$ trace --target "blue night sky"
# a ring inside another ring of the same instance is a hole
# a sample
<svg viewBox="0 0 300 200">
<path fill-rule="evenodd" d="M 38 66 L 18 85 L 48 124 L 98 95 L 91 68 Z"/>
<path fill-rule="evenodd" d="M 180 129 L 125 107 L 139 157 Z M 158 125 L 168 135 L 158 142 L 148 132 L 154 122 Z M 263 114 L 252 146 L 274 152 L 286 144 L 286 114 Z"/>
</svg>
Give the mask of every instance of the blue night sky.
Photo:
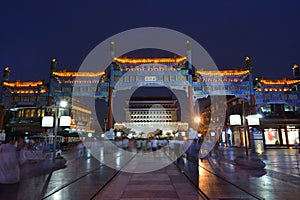
<svg viewBox="0 0 300 200">
<path fill-rule="evenodd" d="M 28 0 L 26 1 L 0 1 L 0 65 L 2 69 L 8 65 L 11 70 L 11 80 L 21 79 L 25 81 L 29 80 L 48 79 L 51 58 L 57 58 L 59 69 L 67 69 L 73 71 L 77 69 L 87 54 L 102 41 L 115 34 L 129 29 L 148 26 L 162 27 L 177 30 L 195 39 L 208 51 L 220 69 L 238 68 L 243 66 L 245 55 L 251 56 L 254 69 L 254 77 L 261 77 L 275 79 L 286 77 L 292 78 L 292 67 L 294 63 L 300 64 L 300 17 L 299 13 L 300 4 L 298 0 L 218 0 L 153 0 L 149 1 L 137 0 L 80 1 L 83 3 L 76 1 L 36 1 Z"/>
</svg>

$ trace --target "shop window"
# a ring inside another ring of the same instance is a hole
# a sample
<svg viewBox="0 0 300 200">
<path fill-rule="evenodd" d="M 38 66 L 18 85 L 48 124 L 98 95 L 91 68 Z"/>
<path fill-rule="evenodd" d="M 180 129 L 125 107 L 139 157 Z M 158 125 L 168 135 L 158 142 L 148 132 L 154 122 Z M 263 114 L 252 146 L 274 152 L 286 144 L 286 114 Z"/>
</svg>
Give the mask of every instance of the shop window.
<svg viewBox="0 0 300 200">
<path fill-rule="evenodd" d="M 296 141 L 299 145 L 299 129 L 287 129 L 288 140 L 288 144 L 290 145 L 294 145 Z"/>
<path fill-rule="evenodd" d="M 35 109 L 31 109 L 30 116 L 31 118 L 35 116 Z"/>
<path fill-rule="evenodd" d="M 279 138 L 278 129 L 274 129 L 270 128 L 271 129 L 264 129 L 265 143 L 267 145 L 273 145 L 280 144 Z"/>
<path fill-rule="evenodd" d="M 38 97 L 38 101 L 46 101 L 46 97 Z"/>
<path fill-rule="evenodd" d="M 270 113 L 271 111 L 271 106 L 272 105 L 268 104 L 263 107 L 261 107 L 262 112 L 266 113 Z"/>
<path fill-rule="evenodd" d="M 15 96 L 13 99 L 14 102 L 19 102 L 20 101 L 20 97 L 19 96 Z"/>
<path fill-rule="evenodd" d="M 44 109 L 40 109 L 40 117 L 44 117 L 45 115 L 45 110 Z"/>
<path fill-rule="evenodd" d="M 36 96 L 31 96 L 30 98 L 30 102 L 36 102 Z"/>
<path fill-rule="evenodd" d="M 293 108 L 287 104 L 284 105 L 284 110 L 285 112 L 292 111 L 293 111 Z"/>
<path fill-rule="evenodd" d="M 18 110 L 18 118 L 22 118 L 24 114 L 24 110 L 23 109 L 19 109 L 21 110 Z"/>
<path fill-rule="evenodd" d="M 30 118 L 31 112 L 31 110 L 30 109 L 26 109 L 25 112 L 25 116 L 26 118 Z"/>
<path fill-rule="evenodd" d="M 29 97 L 23 97 L 23 102 L 29 102 Z"/>
</svg>

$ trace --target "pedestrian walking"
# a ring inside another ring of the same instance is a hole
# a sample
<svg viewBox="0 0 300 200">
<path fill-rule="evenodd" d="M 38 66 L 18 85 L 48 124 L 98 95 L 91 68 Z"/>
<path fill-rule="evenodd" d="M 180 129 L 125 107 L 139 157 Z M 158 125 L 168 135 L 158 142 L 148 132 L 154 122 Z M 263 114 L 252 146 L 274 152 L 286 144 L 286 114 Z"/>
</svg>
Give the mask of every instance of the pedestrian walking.
<svg viewBox="0 0 300 200">
<path fill-rule="evenodd" d="M 13 138 L 9 138 L 8 143 L 0 145 L 0 161 L 1 159 L 0 166 L 0 183 L 5 184 L 9 184 L 18 183 L 20 180 L 20 169 L 18 157 L 18 153 L 17 149 L 15 145 L 15 141 Z"/>
<path fill-rule="evenodd" d="M 152 151 L 156 151 L 158 146 L 158 140 L 155 138 L 154 137 L 151 141 L 151 143 Z"/>
</svg>

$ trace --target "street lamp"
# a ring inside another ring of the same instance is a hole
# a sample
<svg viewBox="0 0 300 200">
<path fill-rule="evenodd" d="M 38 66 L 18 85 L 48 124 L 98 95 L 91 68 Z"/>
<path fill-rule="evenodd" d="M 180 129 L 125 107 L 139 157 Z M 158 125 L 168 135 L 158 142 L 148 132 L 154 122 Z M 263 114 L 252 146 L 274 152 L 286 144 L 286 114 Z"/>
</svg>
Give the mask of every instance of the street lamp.
<svg viewBox="0 0 300 200">
<path fill-rule="evenodd" d="M 60 116 L 60 111 L 59 113 L 60 108 L 65 108 L 68 104 L 68 102 L 64 100 L 60 101 L 58 106 L 56 106 L 50 107 L 55 109 L 54 116 L 55 119 L 54 130 L 53 147 L 53 156 L 52 160 L 54 164 L 55 161 L 56 153 L 57 137 L 58 125 L 58 120 Z"/>
<path fill-rule="evenodd" d="M 195 130 L 198 131 L 199 124 L 201 120 L 202 119 L 198 116 L 197 115 L 194 119 L 194 121 L 196 125 L 196 126 Z"/>
<path fill-rule="evenodd" d="M 201 119 L 199 118 L 201 117 L 195 117 L 194 120 L 197 124 L 199 123 Z"/>
</svg>

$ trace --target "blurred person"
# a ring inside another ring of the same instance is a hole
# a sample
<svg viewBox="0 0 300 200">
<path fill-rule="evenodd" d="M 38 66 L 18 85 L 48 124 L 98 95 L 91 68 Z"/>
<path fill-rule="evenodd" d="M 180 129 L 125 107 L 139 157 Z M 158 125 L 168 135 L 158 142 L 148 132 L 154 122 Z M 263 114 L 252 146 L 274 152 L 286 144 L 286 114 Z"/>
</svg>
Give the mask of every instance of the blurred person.
<svg viewBox="0 0 300 200">
<path fill-rule="evenodd" d="M 132 152 L 134 145 L 135 144 L 134 139 L 129 139 L 128 145 L 128 149 L 131 153 Z"/>
<path fill-rule="evenodd" d="M 156 151 L 158 147 L 158 142 L 157 138 L 154 137 L 151 141 L 151 143 L 152 151 Z"/>
<path fill-rule="evenodd" d="M 128 150 L 129 140 L 127 137 L 125 137 L 122 142 L 122 147 L 124 150 Z"/>
<path fill-rule="evenodd" d="M 143 139 L 142 144 L 142 148 L 145 153 L 147 150 L 147 140 L 145 139 Z"/>
<path fill-rule="evenodd" d="M 137 139 L 136 142 L 136 147 L 138 153 L 141 149 L 142 145 L 142 141 L 139 139 Z"/>
<path fill-rule="evenodd" d="M 8 143 L 0 145 L 0 161 L 1 159 L 0 166 L 0 183 L 5 184 L 11 184 L 18 183 L 20 180 L 20 167 L 18 157 L 17 147 L 15 145 L 15 140 L 12 138 L 8 138 Z"/>
</svg>

